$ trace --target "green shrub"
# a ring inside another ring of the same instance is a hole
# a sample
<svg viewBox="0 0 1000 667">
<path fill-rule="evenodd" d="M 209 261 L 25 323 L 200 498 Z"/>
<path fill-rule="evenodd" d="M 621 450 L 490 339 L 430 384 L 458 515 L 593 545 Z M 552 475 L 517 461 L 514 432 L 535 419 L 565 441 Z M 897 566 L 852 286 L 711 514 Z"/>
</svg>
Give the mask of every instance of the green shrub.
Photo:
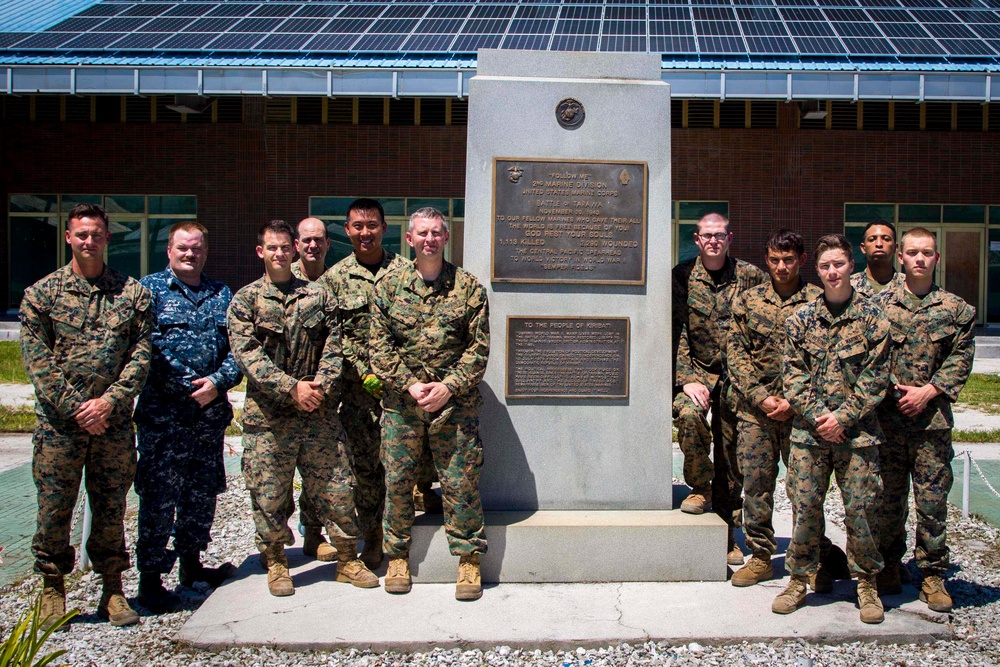
<svg viewBox="0 0 1000 667">
<path fill-rule="evenodd" d="M 0 647 L 0 667 L 45 667 L 64 654 L 66 650 L 60 650 L 41 656 L 36 662 L 36 657 L 43 645 L 55 631 L 70 621 L 79 612 L 73 609 L 56 621 L 46 630 L 42 630 L 41 607 L 40 595 L 32 609 L 24 614 Z"/>
</svg>

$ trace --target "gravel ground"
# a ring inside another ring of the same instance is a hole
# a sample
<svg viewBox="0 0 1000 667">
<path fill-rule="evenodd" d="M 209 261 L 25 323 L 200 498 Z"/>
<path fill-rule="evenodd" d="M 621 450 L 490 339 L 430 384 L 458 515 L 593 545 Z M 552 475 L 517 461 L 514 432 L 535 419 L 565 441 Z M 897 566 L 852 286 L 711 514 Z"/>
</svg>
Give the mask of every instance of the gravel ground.
<svg viewBox="0 0 1000 667">
<path fill-rule="evenodd" d="M 438 650 L 420 654 L 373 654 L 367 651 L 287 652 L 266 647 L 236 648 L 218 652 L 201 651 L 173 643 L 172 637 L 205 598 L 205 592 L 179 588 L 187 603 L 184 611 L 159 616 L 143 615 L 141 625 L 119 629 L 97 620 L 94 610 L 100 591 L 100 578 L 90 573 L 69 578 L 69 603 L 87 611 L 75 620 L 68 632 L 59 633 L 46 644 L 48 650 L 67 649 L 60 662 L 98 667 L 142 665 L 204 666 L 351 665 L 396 667 L 405 665 L 504 666 L 537 665 L 563 667 L 619 665 L 682 665 L 826 667 L 849 665 L 889 666 L 893 667 L 999 665 L 1000 657 L 1000 531 L 976 518 L 965 520 L 952 508 L 949 525 L 953 559 L 950 587 L 957 607 L 950 620 L 955 639 L 924 645 L 892 645 L 859 642 L 839 645 L 812 644 L 794 639 L 769 642 L 705 646 L 694 644 L 672 646 L 666 643 L 629 644 L 562 652 L 522 650 L 501 646 L 489 651 Z M 245 556 L 253 534 L 248 497 L 239 477 L 230 478 L 230 490 L 219 498 L 216 527 L 206 562 L 213 565 L 226 560 L 237 562 Z M 38 592 L 38 578 L 34 577 L 0 591 L 0 634 L 6 636 L 18 616 Z M 842 522 L 844 513 L 835 489 L 827 503 L 828 520 Z M 137 575 L 134 569 L 125 574 L 125 591 L 130 599 L 136 594 Z M 775 499 L 778 511 L 789 511 L 781 484 Z M 134 540 L 136 525 L 134 510 L 127 519 L 130 545 Z M 176 570 L 166 580 L 168 586 L 176 585 Z"/>
</svg>

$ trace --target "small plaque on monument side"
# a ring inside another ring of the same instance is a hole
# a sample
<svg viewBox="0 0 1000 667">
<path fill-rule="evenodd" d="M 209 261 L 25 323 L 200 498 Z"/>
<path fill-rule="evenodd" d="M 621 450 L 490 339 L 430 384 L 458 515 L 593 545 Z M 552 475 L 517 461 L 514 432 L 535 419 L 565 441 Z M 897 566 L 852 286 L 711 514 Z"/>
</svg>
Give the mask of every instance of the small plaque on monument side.
<svg viewBox="0 0 1000 667">
<path fill-rule="evenodd" d="M 630 323 L 629 318 L 528 316 L 509 316 L 507 320 L 506 381 L 506 398 L 627 398 L 629 389 L 629 343 Z"/>
<path fill-rule="evenodd" d="M 494 163 L 491 280 L 500 283 L 584 283 L 638 285 L 645 284 L 647 216 L 647 165 L 643 162 L 620 162 L 495 158 Z"/>
</svg>

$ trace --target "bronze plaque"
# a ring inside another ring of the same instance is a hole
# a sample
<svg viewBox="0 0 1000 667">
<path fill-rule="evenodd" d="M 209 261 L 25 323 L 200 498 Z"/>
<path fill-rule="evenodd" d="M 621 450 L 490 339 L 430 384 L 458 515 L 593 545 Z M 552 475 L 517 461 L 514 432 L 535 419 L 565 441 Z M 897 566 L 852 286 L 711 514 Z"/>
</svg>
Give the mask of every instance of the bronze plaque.
<svg viewBox="0 0 1000 667">
<path fill-rule="evenodd" d="M 506 379 L 506 398 L 628 398 L 628 391 L 630 322 L 628 318 L 529 316 L 509 316 L 507 320 Z"/>
<path fill-rule="evenodd" d="M 493 228 L 491 274 L 492 281 L 502 283 L 586 283 L 640 285 L 645 283 L 647 204 L 647 165 L 641 162 L 561 161 L 497 158 L 494 162 Z"/>
</svg>

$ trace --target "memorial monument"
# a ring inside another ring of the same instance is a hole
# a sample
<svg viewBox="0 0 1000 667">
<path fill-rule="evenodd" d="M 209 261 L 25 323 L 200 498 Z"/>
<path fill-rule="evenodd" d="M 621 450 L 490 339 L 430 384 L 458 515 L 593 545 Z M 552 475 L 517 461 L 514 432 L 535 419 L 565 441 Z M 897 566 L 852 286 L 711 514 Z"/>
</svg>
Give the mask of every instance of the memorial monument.
<svg viewBox="0 0 1000 667">
<path fill-rule="evenodd" d="M 463 264 L 488 287 L 491 313 L 491 358 L 481 390 L 486 401 L 480 412 L 485 461 L 480 488 L 485 506 L 489 552 L 483 559 L 483 581 L 559 581 L 724 580 L 726 527 L 715 515 L 691 516 L 672 510 L 671 396 L 672 372 L 670 305 L 671 233 L 669 86 L 661 81 L 659 55 L 501 51 L 479 52 L 477 75 L 471 80 Z M 451 581 L 453 563 L 435 564 L 433 554 L 444 550 L 427 544 L 444 538 L 442 528 L 417 522 L 411 559 L 416 581 Z"/>
</svg>

